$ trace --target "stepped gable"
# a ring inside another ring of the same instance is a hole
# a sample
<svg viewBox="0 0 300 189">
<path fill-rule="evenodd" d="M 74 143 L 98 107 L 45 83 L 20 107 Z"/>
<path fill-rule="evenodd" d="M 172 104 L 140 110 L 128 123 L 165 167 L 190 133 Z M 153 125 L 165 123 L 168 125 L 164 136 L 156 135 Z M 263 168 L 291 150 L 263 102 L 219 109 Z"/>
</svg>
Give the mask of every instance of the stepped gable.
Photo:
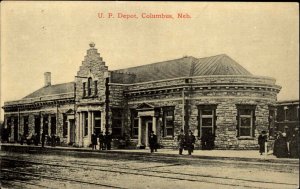
<svg viewBox="0 0 300 189">
<path fill-rule="evenodd" d="M 134 83 L 152 81 L 168 79 L 183 77 L 195 76 L 216 75 L 253 75 L 235 61 L 225 54 L 221 54 L 215 56 L 207 57 L 198 59 L 191 56 L 185 57 L 178 59 L 161 62 L 140 66 L 125 69 L 121 69 L 112 71 L 112 83 Z M 129 80 L 124 77 L 120 77 L 120 73 L 126 74 L 127 73 L 134 77 Z"/>
<path fill-rule="evenodd" d="M 57 95 L 66 93 L 70 93 L 74 92 L 74 82 L 68 82 L 70 83 L 65 83 L 53 85 L 48 86 L 44 87 L 41 88 L 30 94 L 23 98 L 23 99 L 34 98 L 44 96 Z"/>
</svg>

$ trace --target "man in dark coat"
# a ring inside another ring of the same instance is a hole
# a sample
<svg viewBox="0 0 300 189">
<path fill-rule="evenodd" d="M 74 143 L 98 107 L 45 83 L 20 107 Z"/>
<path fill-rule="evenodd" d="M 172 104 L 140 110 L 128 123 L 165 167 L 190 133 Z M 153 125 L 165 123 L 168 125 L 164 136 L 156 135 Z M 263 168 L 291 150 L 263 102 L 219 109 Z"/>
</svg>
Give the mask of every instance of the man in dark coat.
<svg viewBox="0 0 300 189">
<path fill-rule="evenodd" d="M 273 154 L 278 158 L 287 158 L 288 156 L 288 149 L 287 144 L 286 133 L 282 133 L 280 132 L 277 139 L 275 140 L 274 145 L 274 149 Z"/>
<path fill-rule="evenodd" d="M 39 140 L 37 133 L 35 133 L 33 137 L 33 141 L 36 146 L 38 146 Z"/>
<path fill-rule="evenodd" d="M 186 137 L 185 142 L 188 152 L 189 155 L 191 155 L 194 149 L 195 137 L 192 132 L 193 131 L 189 130 L 188 135 Z"/>
<path fill-rule="evenodd" d="M 185 138 L 183 130 L 181 129 L 180 133 L 178 134 L 177 139 L 179 151 L 179 155 L 183 155 L 182 154 L 184 148 L 185 142 Z"/>
<path fill-rule="evenodd" d="M 51 145 L 53 148 L 54 146 L 55 148 L 56 138 L 55 134 L 52 134 L 51 139 Z"/>
<path fill-rule="evenodd" d="M 95 132 L 96 131 L 94 131 L 91 137 L 92 149 L 92 150 L 96 150 L 97 142 L 97 136 Z"/>
<path fill-rule="evenodd" d="M 110 132 L 107 132 L 105 136 L 105 140 L 106 148 L 107 150 L 111 150 L 111 142 L 112 140 Z"/>
<path fill-rule="evenodd" d="M 299 131 L 298 127 L 296 127 L 294 133 L 293 133 L 289 142 L 290 157 L 293 158 L 299 158 Z"/>
<path fill-rule="evenodd" d="M 150 148 L 150 152 L 153 153 L 155 148 L 156 148 L 157 144 L 157 137 L 154 133 L 152 130 L 149 136 L 149 142 Z"/>
<path fill-rule="evenodd" d="M 45 140 L 46 140 L 46 136 L 44 132 L 42 134 L 41 140 L 42 144 L 42 148 L 44 148 Z"/>
<path fill-rule="evenodd" d="M 104 150 L 105 149 L 104 142 L 104 136 L 102 130 L 99 135 L 99 143 L 100 147 L 99 145 L 99 150 Z"/>
<path fill-rule="evenodd" d="M 263 152 L 264 154 L 265 148 L 265 142 L 267 142 L 267 138 L 266 131 L 262 131 L 258 138 L 259 150 L 260 155 L 262 155 Z"/>
<path fill-rule="evenodd" d="M 20 142 L 21 145 L 23 145 L 25 140 L 26 140 L 26 138 L 24 134 L 19 137 L 21 137 Z"/>
</svg>

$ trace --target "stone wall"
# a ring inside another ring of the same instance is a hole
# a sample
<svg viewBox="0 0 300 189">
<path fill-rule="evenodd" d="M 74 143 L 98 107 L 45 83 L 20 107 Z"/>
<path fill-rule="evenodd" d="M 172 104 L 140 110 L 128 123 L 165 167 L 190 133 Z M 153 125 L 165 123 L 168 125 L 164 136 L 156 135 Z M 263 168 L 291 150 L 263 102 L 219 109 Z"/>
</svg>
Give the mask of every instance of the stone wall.
<svg viewBox="0 0 300 189">
<path fill-rule="evenodd" d="M 41 108 L 42 109 L 28 110 L 24 109 L 19 112 L 7 112 L 5 115 L 5 120 L 7 125 L 7 120 L 10 118 L 15 118 L 20 121 L 19 122 L 19 127 L 18 125 L 12 125 L 10 141 L 14 142 L 18 142 L 14 140 L 14 126 L 18 126 L 18 129 L 19 135 L 23 135 L 24 129 L 24 116 L 28 117 L 28 128 L 29 130 L 28 135 L 31 136 L 36 133 L 35 128 L 35 117 L 37 117 L 41 118 L 40 126 L 41 130 L 40 131 L 40 135 L 42 134 L 43 130 L 43 119 L 44 115 L 49 115 L 48 119 L 49 123 L 48 128 L 50 133 L 51 126 L 49 117 L 53 116 L 56 117 L 56 135 L 60 137 L 61 141 L 66 144 L 67 137 L 63 137 L 63 115 L 70 109 L 74 109 L 74 105 L 72 104 L 68 104 L 56 105 L 58 106 L 51 104 L 53 105 L 46 105 Z M 18 140 L 20 140 L 20 137 L 18 137 Z"/>
<path fill-rule="evenodd" d="M 131 124 L 130 115 L 130 108 L 136 108 L 139 104 L 148 103 L 156 107 L 175 106 L 174 131 L 181 130 L 183 123 L 183 93 L 185 96 L 185 106 L 187 109 L 185 113 L 188 119 L 185 127 L 195 132 L 198 128 L 198 110 L 197 105 L 206 104 L 213 104 L 217 105 L 216 114 L 217 118 L 216 123 L 216 136 L 215 143 L 217 149 L 255 149 L 258 147 L 257 142 L 257 138 L 260 132 L 268 129 L 269 105 L 274 105 L 276 101 L 278 92 L 281 88 L 275 85 L 275 79 L 265 77 L 243 76 L 225 76 L 215 77 L 210 76 L 206 77 L 199 77 L 193 78 L 188 81 L 185 79 L 174 79 L 174 81 L 150 82 L 130 85 L 125 88 L 126 100 L 128 104 L 126 109 L 128 122 L 123 126 L 127 133 L 130 133 Z M 237 137 L 237 111 L 236 104 L 256 105 L 255 114 L 256 118 L 255 123 L 255 134 L 253 138 L 242 139 Z M 160 143 L 165 147 L 174 149 L 177 145 L 173 138 L 161 138 Z M 178 89 L 172 90 L 166 89 L 165 86 L 172 87 L 177 87 Z M 203 87 L 204 82 L 214 87 Z M 200 141 L 197 140 L 196 148 L 200 148 Z M 231 84 L 225 86 L 222 84 Z M 185 88 L 184 93 L 182 88 Z"/>
</svg>

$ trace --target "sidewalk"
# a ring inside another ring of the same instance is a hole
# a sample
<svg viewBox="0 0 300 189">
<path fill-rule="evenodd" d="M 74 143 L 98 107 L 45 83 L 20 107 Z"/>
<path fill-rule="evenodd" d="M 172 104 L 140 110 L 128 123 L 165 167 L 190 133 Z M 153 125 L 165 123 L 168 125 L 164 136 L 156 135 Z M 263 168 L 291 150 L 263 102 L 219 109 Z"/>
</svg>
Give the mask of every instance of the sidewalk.
<svg viewBox="0 0 300 189">
<path fill-rule="evenodd" d="M 67 147 L 56 146 L 56 147 L 45 146 L 45 149 L 42 149 L 41 146 L 28 145 L 24 144 L 24 145 L 8 143 L 0 144 L 0 151 L 13 151 L 22 152 L 37 151 L 41 150 L 49 152 L 70 152 L 91 153 L 95 156 L 95 153 L 104 154 L 102 153 L 115 154 L 140 155 L 143 156 L 147 155 L 160 156 L 174 157 L 179 158 L 189 158 L 210 159 L 229 160 L 248 161 L 270 162 L 299 164 L 299 159 L 281 158 L 276 158 L 273 154 L 272 156 L 272 151 L 269 151 L 267 155 L 264 154 L 262 155 L 259 154 L 258 150 L 194 150 L 193 156 L 188 156 L 186 151 L 183 152 L 183 155 L 178 155 L 178 150 L 172 149 L 158 149 L 158 152 L 152 153 L 151 155 L 150 150 L 146 149 L 113 149 L 108 151 L 106 150 L 102 151 L 98 150 L 91 150 L 91 148 L 87 148 Z"/>
</svg>

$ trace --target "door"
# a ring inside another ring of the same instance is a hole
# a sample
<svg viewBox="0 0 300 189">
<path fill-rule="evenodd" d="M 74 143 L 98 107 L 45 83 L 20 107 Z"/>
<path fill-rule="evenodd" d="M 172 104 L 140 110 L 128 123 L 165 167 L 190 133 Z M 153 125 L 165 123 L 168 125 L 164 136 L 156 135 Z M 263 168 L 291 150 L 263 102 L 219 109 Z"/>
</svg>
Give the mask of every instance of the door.
<svg viewBox="0 0 300 189">
<path fill-rule="evenodd" d="M 152 121 L 147 121 L 146 124 L 146 146 L 149 146 L 149 136 L 151 132 L 152 130 L 153 132 L 152 124 L 153 126 Z"/>
<path fill-rule="evenodd" d="M 148 128 L 148 137 L 153 130 L 153 126 L 152 128 L 153 125 L 152 122 L 148 122 L 147 124 Z"/>
<path fill-rule="evenodd" d="M 74 119 L 70 120 L 69 119 L 70 125 L 70 141 L 71 143 L 75 143 L 75 124 Z"/>
<path fill-rule="evenodd" d="M 200 130 L 201 141 L 202 149 L 213 149 L 214 147 L 214 139 L 215 141 L 214 134 L 214 122 L 215 124 L 214 115 L 214 111 L 216 110 L 208 109 L 203 109 L 201 110 L 200 111 L 200 116 L 199 114 L 200 120 L 200 127 L 199 132 Z"/>
</svg>

